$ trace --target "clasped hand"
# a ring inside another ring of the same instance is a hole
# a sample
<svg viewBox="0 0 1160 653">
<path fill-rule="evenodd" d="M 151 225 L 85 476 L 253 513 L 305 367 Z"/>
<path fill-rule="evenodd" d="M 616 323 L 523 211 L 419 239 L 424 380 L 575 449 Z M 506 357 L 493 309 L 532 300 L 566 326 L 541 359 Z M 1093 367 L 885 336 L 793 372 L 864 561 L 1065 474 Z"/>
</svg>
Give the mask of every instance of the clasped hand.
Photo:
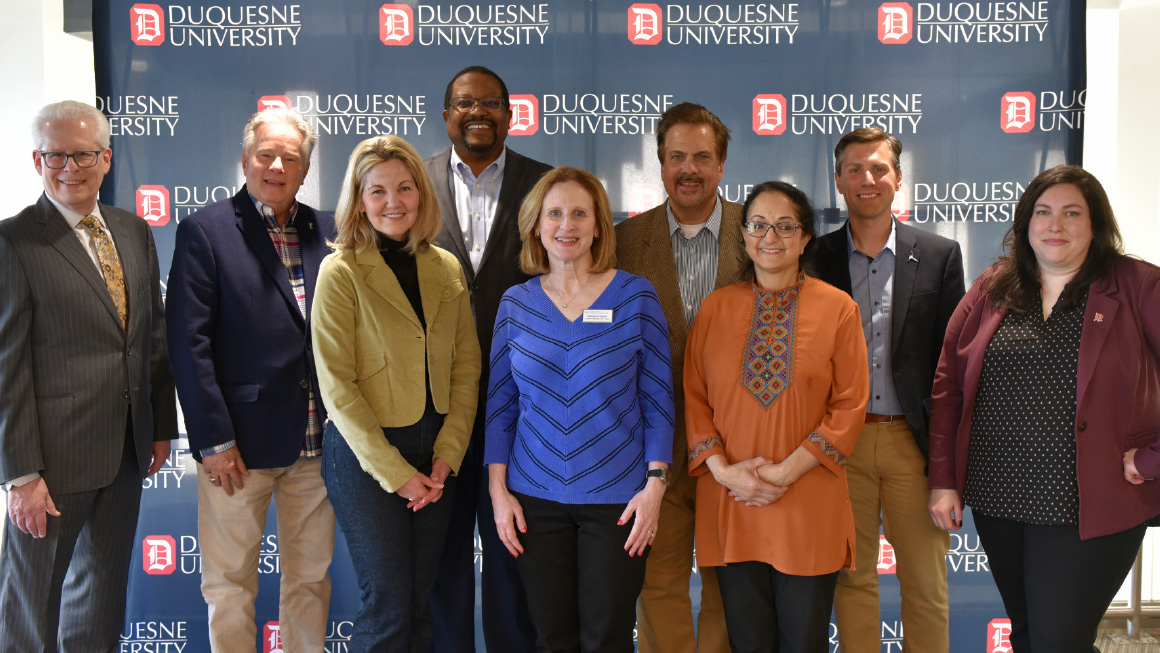
<svg viewBox="0 0 1160 653">
<path fill-rule="evenodd" d="M 417 511 L 438 501 L 442 496 L 445 482 L 451 471 L 449 466 L 442 458 L 436 458 L 432 465 L 432 470 L 429 476 L 417 471 L 408 481 L 398 488 L 396 492 L 400 497 L 408 500 L 406 508 Z"/>
<path fill-rule="evenodd" d="M 712 457 L 708 463 L 711 471 L 718 482 L 729 490 L 729 495 L 736 500 L 745 502 L 747 506 L 762 507 L 772 504 L 783 496 L 792 482 L 782 465 L 773 463 L 768 459 L 760 456 L 732 464 L 725 463 L 724 456 L 718 455 Z"/>
</svg>

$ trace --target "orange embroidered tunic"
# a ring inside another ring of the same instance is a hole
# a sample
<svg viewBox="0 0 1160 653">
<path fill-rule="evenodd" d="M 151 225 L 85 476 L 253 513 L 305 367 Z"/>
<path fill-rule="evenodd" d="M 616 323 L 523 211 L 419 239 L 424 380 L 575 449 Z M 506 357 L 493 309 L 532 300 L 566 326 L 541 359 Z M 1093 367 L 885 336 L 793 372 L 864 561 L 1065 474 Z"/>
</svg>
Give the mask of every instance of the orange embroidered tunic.
<svg viewBox="0 0 1160 653">
<path fill-rule="evenodd" d="M 785 574 L 822 575 L 853 564 L 854 527 L 844 467 L 863 425 L 869 387 L 866 346 L 857 305 L 847 294 L 819 280 L 801 275 L 798 285 L 778 292 L 765 291 L 748 281 L 714 291 L 704 301 L 690 331 L 685 360 L 684 378 L 690 475 L 698 476 L 695 531 L 697 564 L 709 567 L 744 561 L 766 562 Z M 704 462 L 713 454 L 723 454 L 730 464 L 762 456 L 779 463 L 802 445 L 822 462 L 795 481 L 781 498 L 766 507 L 750 507 L 729 497 L 727 489 L 716 481 Z"/>
</svg>

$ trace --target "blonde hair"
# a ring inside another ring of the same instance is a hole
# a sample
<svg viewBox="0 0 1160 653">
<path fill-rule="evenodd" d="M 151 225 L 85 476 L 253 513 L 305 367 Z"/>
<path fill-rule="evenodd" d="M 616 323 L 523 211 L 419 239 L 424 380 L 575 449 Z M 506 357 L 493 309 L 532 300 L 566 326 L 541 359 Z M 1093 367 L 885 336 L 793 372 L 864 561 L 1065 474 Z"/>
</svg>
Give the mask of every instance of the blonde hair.
<svg viewBox="0 0 1160 653">
<path fill-rule="evenodd" d="M 426 173 L 421 159 L 415 149 L 404 140 L 396 136 L 380 136 L 364 140 L 357 145 L 350 156 L 335 214 L 337 236 L 330 244 L 337 249 L 351 249 L 358 252 L 377 247 L 377 234 L 366 215 L 361 196 L 366 176 L 376 165 L 392 159 L 402 161 L 416 182 L 420 197 L 417 218 L 408 233 L 408 243 L 405 250 L 412 254 L 426 250 L 438 234 L 442 226 L 442 219 L 434 189 Z"/>
<path fill-rule="evenodd" d="M 595 176 L 584 170 L 567 166 L 560 166 L 546 173 L 528 193 L 520 207 L 518 223 L 522 247 L 520 255 L 520 267 L 525 274 L 543 274 L 549 272 L 549 263 L 547 253 L 541 241 L 534 234 L 543 206 L 546 195 L 552 187 L 560 183 L 571 181 L 580 184 L 593 199 L 597 233 L 590 249 L 593 261 L 591 273 L 600 273 L 616 267 L 616 245 L 614 225 L 608 197 L 602 184 Z"/>
</svg>

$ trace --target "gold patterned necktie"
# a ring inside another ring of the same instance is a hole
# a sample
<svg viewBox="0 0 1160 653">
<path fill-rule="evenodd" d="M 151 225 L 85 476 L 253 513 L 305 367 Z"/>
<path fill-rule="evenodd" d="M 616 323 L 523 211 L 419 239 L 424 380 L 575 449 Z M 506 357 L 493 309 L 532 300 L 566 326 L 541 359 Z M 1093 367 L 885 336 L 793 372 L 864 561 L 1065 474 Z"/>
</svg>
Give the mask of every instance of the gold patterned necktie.
<svg viewBox="0 0 1160 653">
<path fill-rule="evenodd" d="M 96 253 L 105 281 L 109 293 L 114 303 L 123 327 L 127 329 L 127 297 L 125 291 L 123 272 L 117 253 L 107 232 L 98 219 L 93 214 L 81 219 L 81 224 L 92 231 Z"/>
</svg>

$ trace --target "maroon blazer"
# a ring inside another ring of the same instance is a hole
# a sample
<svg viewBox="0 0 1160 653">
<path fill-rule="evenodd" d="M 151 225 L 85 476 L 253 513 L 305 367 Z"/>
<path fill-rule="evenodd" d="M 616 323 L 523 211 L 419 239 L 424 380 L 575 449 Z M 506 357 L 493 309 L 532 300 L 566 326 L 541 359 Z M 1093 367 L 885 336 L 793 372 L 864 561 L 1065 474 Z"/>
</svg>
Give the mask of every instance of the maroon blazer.
<svg viewBox="0 0 1160 653">
<path fill-rule="evenodd" d="M 1116 533 L 1135 526 L 1160 513 L 1160 479 L 1133 486 L 1124 479 L 1122 456 L 1129 448 L 1139 448 L 1135 459 L 1141 476 L 1154 479 L 1160 476 L 1160 309 L 1160 268 L 1135 259 L 1123 258 L 1115 263 L 1110 274 L 1090 285 L 1079 351 L 1075 433 L 1077 445 L 1077 478 L 1079 494 L 1079 531 L 1082 539 Z M 961 495 L 965 484 L 973 407 L 986 349 L 1006 312 L 993 306 L 982 289 L 989 272 L 984 272 L 960 302 L 949 323 L 934 383 L 930 439 L 929 488 L 955 488 Z"/>
</svg>

